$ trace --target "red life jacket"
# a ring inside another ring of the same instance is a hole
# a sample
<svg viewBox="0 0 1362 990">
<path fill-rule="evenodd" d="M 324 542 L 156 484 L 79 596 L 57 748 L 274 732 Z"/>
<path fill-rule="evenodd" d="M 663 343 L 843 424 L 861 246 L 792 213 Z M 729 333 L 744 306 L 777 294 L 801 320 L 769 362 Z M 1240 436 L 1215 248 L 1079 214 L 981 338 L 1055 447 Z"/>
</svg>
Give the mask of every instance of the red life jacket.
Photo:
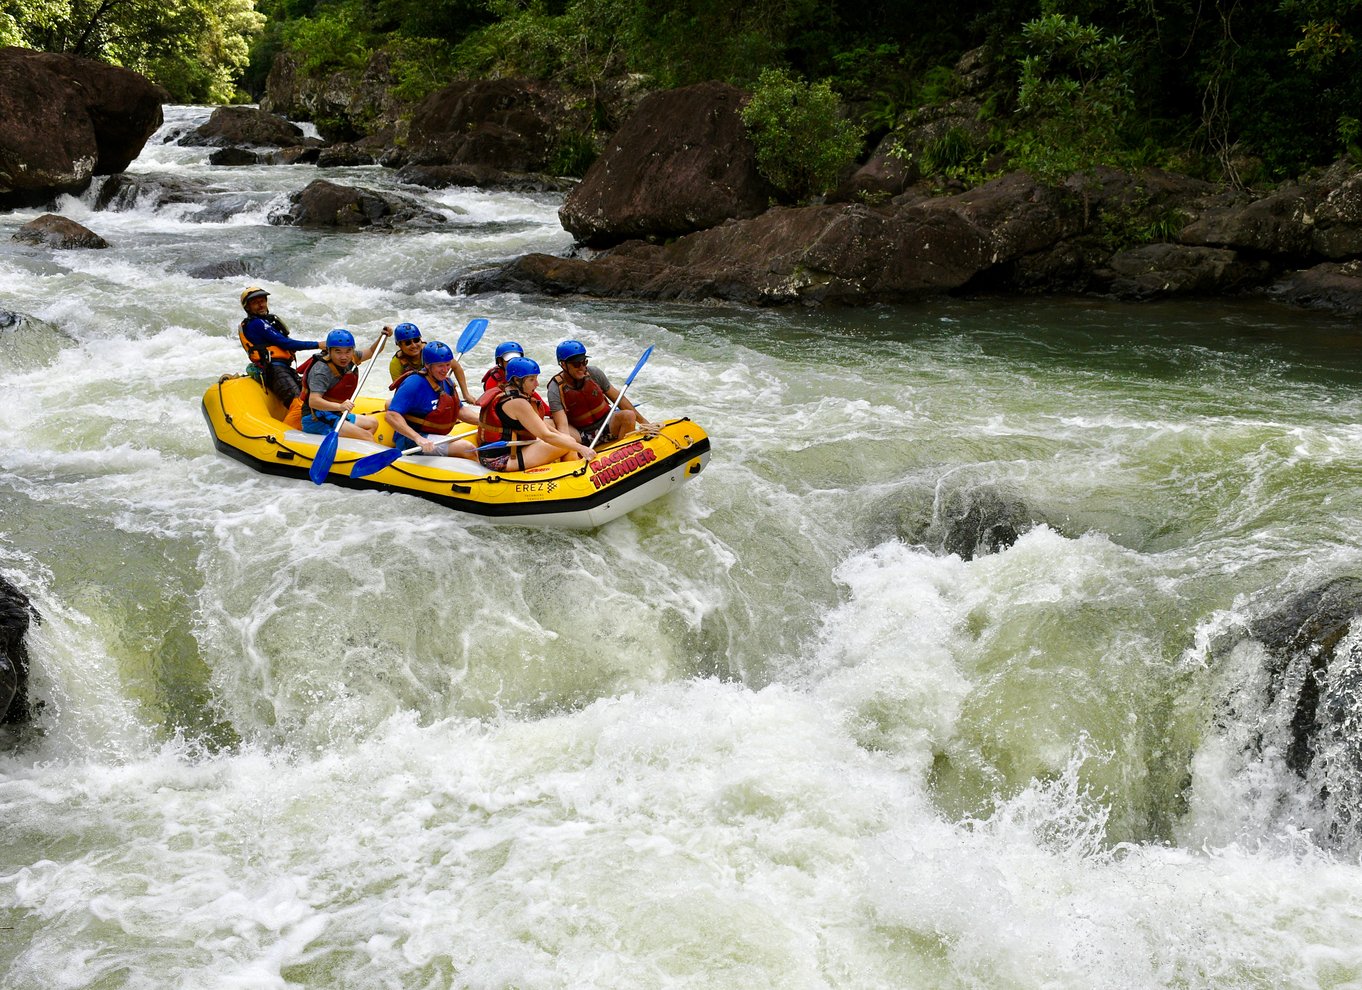
<svg viewBox="0 0 1362 990">
<path fill-rule="evenodd" d="M 439 383 L 432 383 L 428 377 L 426 382 L 432 385 L 438 396 L 436 407 L 423 417 L 407 413 L 402 413 L 405 420 L 415 429 L 428 434 L 449 435 L 457 421 L 461 403 L 453 386 L 448 379 Z M 406 372 L 393 381 L 389 387 L 389 391 L 396 391 L 403 382 L 415 375 L 423 375 L 424 371 L 414 369 Z"/>
<path fill-rule="evenodd" d="M 352 363 L 344 372 L 331 363 L 332 370 L 341 373 L 338 381 L 321 396 L 326 399 L 335 402 L 344 402 L 353 397 L 358 387 L 358 365 Z M 330 364 L 329 360 L 318 355 L 314 355 L 306 360 L 298 369 L 302 379 L 302 405 L 305 412 L 311 409 L 309 401 L 310 393 L 308 385 L 308 374 L 315 361 L 322 360 Z"/>
<path fill-rule="evenodd" d="M 611 402 L 595 380 L 589 376 L 579 385 L 575 384 L 566 372 L 560 372 L 553 380 L 559 384 L 560 395 L 569 424 L 579 428 L 595 424 L 601 420 L 610 410 Z"/>
<path fill-rule="evenodd" d="M 527 399 L 541 418 L 549 414 L 548 405 L 537 392 L 527 396 L 507 384 L 486 392 L 479 398 L 479 445 L 502 440 L 512 441 L 522 439 L 534 439 L 532 435 L 520 421 L 506 415 L 503 410 L 505 403 L 518 398 Z"/>
<path fill-rule="evenodd" d="M 485 392 L 500 387 L 505 381 L 505 371 L 503 367 L 499 366 L 493 366 L 482 376 L 482 382 Z"/>
</svg>

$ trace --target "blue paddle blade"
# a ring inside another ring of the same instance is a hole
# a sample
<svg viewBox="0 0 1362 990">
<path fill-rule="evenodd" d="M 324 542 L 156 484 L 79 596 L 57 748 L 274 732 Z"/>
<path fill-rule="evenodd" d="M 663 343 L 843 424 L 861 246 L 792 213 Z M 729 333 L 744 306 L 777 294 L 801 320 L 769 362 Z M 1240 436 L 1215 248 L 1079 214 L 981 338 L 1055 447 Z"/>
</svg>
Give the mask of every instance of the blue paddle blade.
<svg viewBox="0 0 1362 990">
<path fill-rule="evenodd" d="M 653 345 L 650 345 L 643 353 L 637 363 L 633 370 L 625 381 L 626 388 L 633 381 L 649 357 L 653 350 Z"/>
<path fill-rule="evenodd" d="M 461 356 L 469 351 L 479 342 L 487 328 L 489 321 L 485 318 L 478 318 L 469 322 L 459 339 L 456 346 L 456 350 Z"/>
<path fill-rule="evenodd" d="M 309 476 L 315 484 L 322 485 L 335 459 L 339 441 L 339 433 L 334 430 L 328 433 L 319 446 L 315 457 L 309 469 Z"/>
<path fill-rule="evenodd" d="M 351 479 L 366 477 L 379 471 L 392 464 L 402 456 L 403 451 L 396 449 L 392 449 L 365 456 L 353 464 L 350 474 Z"/>
<path fill-rule="evenodd" d="M 484 452 L 509 448 L 509 443 L 503 440 L 488 443 L 476 448 L 479 453 Z"/>
</svg>

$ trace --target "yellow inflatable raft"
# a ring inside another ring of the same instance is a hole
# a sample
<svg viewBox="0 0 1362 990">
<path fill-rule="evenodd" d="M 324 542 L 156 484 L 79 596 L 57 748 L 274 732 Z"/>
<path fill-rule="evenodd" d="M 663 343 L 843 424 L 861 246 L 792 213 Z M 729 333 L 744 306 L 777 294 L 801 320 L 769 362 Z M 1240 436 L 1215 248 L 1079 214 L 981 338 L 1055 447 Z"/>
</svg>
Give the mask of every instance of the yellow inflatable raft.
<svg viewBox="0 0 1362 990">
<path fill-rule="evenodd" d="M 383 398 L 358 396 L 354 411 L 379 415 L 378 443 L 342 438 L 326 481 L 347 487 L 408 493 L 502 523 L 584 529 L 600 526 L 662 496 L 699 474 L 710 458 L 710 441 L 705 431 L 686 417 L 666 422 L 655 437 L 634 434 L 600 447 L 594 461 L 565 460 L 520 472 L 496 472 L 468 459 L 441 456 L 409 455 L 365 478 L 350 478 L 350 469 L 360 458 L 391 448 L 392 428 L 382 420 Z M 205 391 L 202 407 L 218 451 L 266 473 L 307 480 L 309 468 L 323 437 L 291 429 L 282 420 L 283 410 L 255 379 L 245 376 L 226 376 Z"/>
</svg>

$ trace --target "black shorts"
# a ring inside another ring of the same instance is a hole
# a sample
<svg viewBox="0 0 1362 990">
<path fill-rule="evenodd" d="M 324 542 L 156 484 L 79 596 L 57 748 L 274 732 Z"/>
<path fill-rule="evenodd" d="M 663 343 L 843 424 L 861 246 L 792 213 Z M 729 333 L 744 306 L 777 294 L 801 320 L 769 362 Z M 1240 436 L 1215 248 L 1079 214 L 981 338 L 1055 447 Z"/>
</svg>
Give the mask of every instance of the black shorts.
<svg viewBox="0 0 1362 990">
<path fill-rule="evenodd" d="M 604 418 L 580 429 L 581 442 L 588 445 L 592 444 L 593 439 L 602 426 L 608 422 Z M 608 428 L 601 433 L 600 443 L 605 443 L 610 442 L 613 438 Z"/>
<path fill-rule="evenodd" d="M 301 395 L 301 377 L 291 364 L 271 361 L 263 370 L 264 382 L 265 387 L 282 403 L 286 410 L 290 407 L 294 399 Z"/>
</svg>

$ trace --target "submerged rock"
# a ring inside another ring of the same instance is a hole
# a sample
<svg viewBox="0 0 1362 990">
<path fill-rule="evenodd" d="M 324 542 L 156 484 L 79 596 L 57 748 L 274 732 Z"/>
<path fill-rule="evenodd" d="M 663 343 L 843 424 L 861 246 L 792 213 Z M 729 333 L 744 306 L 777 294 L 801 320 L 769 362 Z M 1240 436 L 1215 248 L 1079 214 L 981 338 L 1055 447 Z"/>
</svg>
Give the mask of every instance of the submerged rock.
<svg viewBox="0 0 1362 990">
<path fill-rule="evenodd" d="M 1345 576 L 1293 595 L 1251 623 L 1234 646 L 1246 640 L 1261 647 L 1262 671 L 1236 670 L 1220 715 L 1221 729 L 1242 747 L 1243 774 L 1250 780 L 1255 803 L 1298 827 L 1314 827 L 1317 840 L 1328 846 L 1356 849 L 1362 845 L 1362 624 L 1362 578 Z"/>
<path fill-rule="evenodd" d="M 1021 534 L 1036 524 L 1035 515 L 1019 496 L 1000 487 L 986 484 L 971 488 L 959 488 L 949 492 L 938 501 L 930 535 L 938 540 L 946 553 L 958 555 L 964 560 L 970 560 L 1011 547 Z"/>
<path fill-rule="evenodd" d="M 42 621 L 27 597 L 16 587 L 4 578 L 0 576 L 0 724 L 13 724 L 28 721 L 33 714 L 28 696 L 29 658 L 24 640 L 31 621 Z"/>
<path fill-rule="evenodd" d="M 21 226 L 11 239 L 16 241 L 58 249 L 104 249 L 110 247 L 109 243 L 97 234 L 80 224 L 68 218 L 53 214 L 45 214 Z"/>
</svg>

